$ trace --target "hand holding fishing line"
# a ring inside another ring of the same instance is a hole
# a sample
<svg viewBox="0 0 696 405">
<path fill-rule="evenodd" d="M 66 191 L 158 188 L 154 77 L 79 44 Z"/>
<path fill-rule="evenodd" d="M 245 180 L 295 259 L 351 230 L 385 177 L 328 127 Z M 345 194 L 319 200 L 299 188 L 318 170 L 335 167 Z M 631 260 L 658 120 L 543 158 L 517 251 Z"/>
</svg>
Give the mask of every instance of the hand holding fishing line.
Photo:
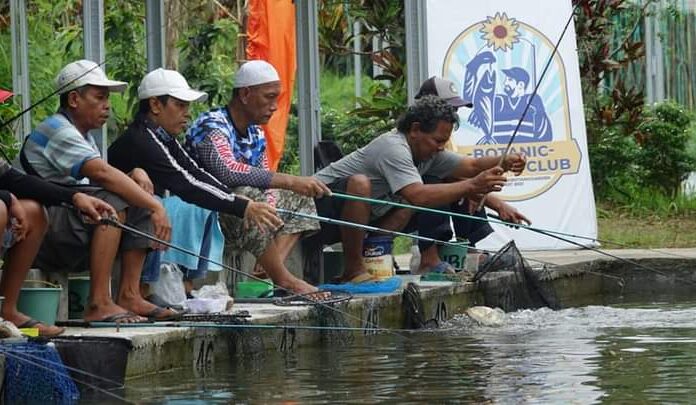
<svg viewBox="0 0 696 405">
<path fill-rule="evenodd" d="M 112 216 L 116 217 L 116 211 L 111 205 L 98 198 L 90 196 L 84 193 L 77 193 L 73 196 L 72 201 L 73 207 L 79 211 L 84 218 L 85 222 L 94 224 L 99 223 L 102 218 Z"/>
<path fill-rule="evenodd" d="M 276 209 L 269 204 L 250 200 L 244 213 L 244 229 L 246 230 L 253 226 L 257 226 L 262 234 L 269 232 L 275 232 L 281 228 L 284 224 L 282 220 L 277 216 Z"/>
<path fill-rule="evenodd" d="M 505 172 L 511 171 L 515 176 L 519 176 L 524 170 L 527 162 L 525 154 L 515 153 L 510 153 L 505 155 L 501 159 L 500 165 Z"/>
</svg>

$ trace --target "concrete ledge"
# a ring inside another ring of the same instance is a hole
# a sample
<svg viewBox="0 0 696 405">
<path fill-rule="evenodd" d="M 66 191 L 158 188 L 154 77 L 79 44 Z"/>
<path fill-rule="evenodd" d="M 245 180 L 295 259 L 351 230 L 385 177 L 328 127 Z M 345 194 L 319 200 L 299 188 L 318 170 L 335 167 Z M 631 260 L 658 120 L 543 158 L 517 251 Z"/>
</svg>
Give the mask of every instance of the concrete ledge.
<svg viewBox="0 0 696 405">
<path fill-rule="evenodd" d="M 328 309 L 304 307 L 281 307 L 270 304 L 235 304 L 235 310 L 247 310 L 251 315 L 250 322 L 256 325 L 278 325 L 278 329 L 213 329 L 174 327 L 144 327 L 115 329 L 69 328 L 66 335 L 96 336 L 126 339 L 134 346 L 128 357 L 126 377 L 134 377 L 178 367 L 208 368 L 213 362 L 270 350 L 287 352 L 302 346 L 324 343 L 345 344 L 368 338 L 376 332 L 374 325 L 387 329 L 402 329 L 405 320 L 402 291 L 391 294 L 356 297 L 348 303 L 338 305 L 336 311 L 327 315 Z M 653 251 L 628 250 L 610 252 L 635 260 L 642 265 L 660 267 L 655 271 L 641 270 L 620 261 L 590 251 L 526 252 L 523 256 L 558 264 L 547 271 L 547 283 L 555 289 L 562 307 L 566 307 L 596 303 L 601 295 L 624 293 L 629 290 L 650 293 L 661 286 L 670 285 L 685 291 L 693 289 L 693 285 L 679 281 L 690 280 L 696 283 L 696 274 L 690 270 L 696 262 L 696 249 Z M 494 273 L 480 283 L 422 282 L 420 286 L 425 318 L 445 321 L 474 305 L 496 306 L 494 300 L 498 291 L 509 287 L 512 273 Z M 307 331 L 291 326 L 314 326 L 328 324 L 364 328 L 362 333 L 346 332 Z"/>
</svg>

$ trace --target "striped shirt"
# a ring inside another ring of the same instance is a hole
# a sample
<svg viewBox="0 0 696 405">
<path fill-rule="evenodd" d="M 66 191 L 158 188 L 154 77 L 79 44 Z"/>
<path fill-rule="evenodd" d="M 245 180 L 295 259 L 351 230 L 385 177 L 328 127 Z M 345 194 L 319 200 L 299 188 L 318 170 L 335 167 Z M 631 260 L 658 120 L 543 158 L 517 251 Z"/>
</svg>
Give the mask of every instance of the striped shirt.
<svg viewBox="0 0 696 405">
<path fill-rule="evenodd" d="M 56 113 L 43 121 L 31 132 L 23 147 L 24 153 L 31 167 L 39 176 L 46 180 L 68 185 L 84 183 L 86 179 L 80 172 L 85 162 L 101 157 L 99 150 L 91 134 L 83 135 L 66 116 L 60 113 Z M 25 167 L 26 171 L 31 172 L 31 170 Z"/>
</svg>

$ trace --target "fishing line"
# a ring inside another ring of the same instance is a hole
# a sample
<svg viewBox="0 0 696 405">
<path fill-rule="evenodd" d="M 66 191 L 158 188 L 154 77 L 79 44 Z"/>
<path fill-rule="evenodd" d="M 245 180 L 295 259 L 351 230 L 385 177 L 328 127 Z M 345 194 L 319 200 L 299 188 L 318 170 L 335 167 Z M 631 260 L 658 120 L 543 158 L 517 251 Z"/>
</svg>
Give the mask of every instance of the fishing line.
<svg viewBox="0 0 696 405">
<path fill-rule="evenodd" d="M 512 223 L 501 220 L 497 215 L 490 214 L 490 216 L 498 219 L 483 218 L 476 216 L 413 205 L 384 200 L 377 200 L 371 198 L 333 192 L 331 196 L 347 199 L 392 206 L 439 214 L 485 222 L 495 223 L 517 228 L 525 229 L 545 235 L 585 249 L 591 250 L 595 252 L 635 266 L 644 269 L 666 276 L 666 274 L 654 268 L 649 267 L 629 259 L 624 258 L 611 254 L 600 249 L 588 246 L 582 244 L 563 237 L 558 235 L 567 236 L 582 239 L 597 241 L 597 239 L 584 236 L 575 235 L 557 231 L 552 231 L 534 227 L 529 225 Z M 688 280 L 684 280 L 691 284 L 696 284 Z"/>
<path fill-rule="evenodd" d="M 453 246 L 457 247 L 469 245 L 466 243 L 445 241 L 402 232 L 389 230 L 369 225 L 362 224 L 315 215 L 302 213 L 280 208 L 276 208 L 277 212 L 310 220 L 316 220 L 334 225 L 347 226 L 364 230 L 386 234 L 394 236 L 400 236 L 441 245 Z"/>
<path fill-rule="evenodd" d="M 97 328 L 116 328 L 120 329 L 127 328 L 188 328 L 215 329 L 251 329 L 274 330 L 296 330 L 319 331 L 345 331 L 356 332 L 375 331 L 376 329 L 357 327 L 346 327 L 338 326 L 334 327 L 326 326 L 299 325 L 247 324 L 232 324 L 201 322 L 197 322 L 178 321 L 165 323 L 157 322 L 152 324 L 144 323 L 128 323 L 106 322 L 84 322 L 84 327 Z M 389 331 L 402 333 L 407 332 L 413 332 L 412 330 L 404 329 L 396 329 L 390 328 Z"/>
<path fill-rule="evenodd" d="M 624 247 L 631 247 L 624 244 L 603 239 L 564 232 L 540 228 L 525 224 L 512 223 L 497 219 L 484 218 L 473 215 L 427 207 L 408 204 L 385 200 L 379 200 L 367 197 L 333 192 L 330 196 L 345 199 L 366 202 L 376 204 L 387 205 L 419 211 L 444 215 L 483 222 L 487 222 L 502 225 L 519 229 L 523 229 L 574 238 Z M 689 257 L 666 252 L 662 252 L 658 250 L 652 250 L 658 253 L 666 254 L 685 259 L 693 259 Z M 488 216 L 498 217 L 489 213 Z M 554 237 L 551 234 L 546 236 Z M 647 251 L 652 249 L 643 249 Z"/>
<path fill-rule="evenodd" d="M 111 218 L 102 218 L 101 224 L 114 226 L 138 236 L 145 238 L 154 242 L 193 256 L 219 266 L 240 275 L 242 275 L 257 281 L 266 282 L 264 279 L 244 272 L 222 263 L 218 262 L 189 250 L 162 240 L 154 236 L 128 225 L 120 223 L 118 220 Z M 381 331 L 393 334 L 408 339 L 394 332 L 388 328 L 382 328 L 368 320 L 364 320 L 358 317 L 315 299 L 310 297 L 305 297 L 315 305 L 324 307 L 356 321 L 360 323 L 365 322 L 370 328 L 360 328 L 364 331 Z M 277 286 L 282 290 L 292 295 L 295 293 L 281 286 Z M 317 294 L 323 293 L 318 290 Z"/>
<path fill-rule="evenodd" d="M 502 167 L 521 125 L 537 93 L 541 83 L 556 54 L 562 40 L 570 24 L 573 20 L 575 14 L 581 2 L 578 2 L 572 9 L 569 17 L 548 59 L 542 72 L 537 81 L 529 99 L 504 150 L 499 161 L 498 166 Z M 480 200 L 477 211 L 483 207 L 486 199 L 486 195 Z"/>
</svg>

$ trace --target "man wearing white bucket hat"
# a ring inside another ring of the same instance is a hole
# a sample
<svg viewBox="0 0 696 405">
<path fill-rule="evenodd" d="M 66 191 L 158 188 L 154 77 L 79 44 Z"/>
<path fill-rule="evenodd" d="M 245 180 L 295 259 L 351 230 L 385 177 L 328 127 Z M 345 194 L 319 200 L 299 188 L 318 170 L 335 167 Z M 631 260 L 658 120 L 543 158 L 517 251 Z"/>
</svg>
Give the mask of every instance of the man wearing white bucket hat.
<svg viewBox="0 0 696 405">
<path fill-rule="evenodd" d="M 317 215 L 312 198 L 330 194 L 328 188 L 321 182 L 311 177 L 294 176 L 270 171 L 266 154 L 266 142 L 264 132 L 260 125 L 267 124 L 276 110 L 281 88 L 279 75 L 271 64 L 262 60 L 253 60 L 243 64 L 237 72 L 231 99 L 226 106 L 213 109 L 200 115 L 188 131 L 186 144 L 187 148 L 200 165 L 235 192 L 256 201 L 267 202 L 276 207 L 308 215 Z M 284 226 L 277 236 L 259 233 L 256 229 L 245 229 L 237 218 L 222 214 L 220 221 L 227 240 L 237 248 L 252 253 L 257 259 L 257 263 L 275 281 L 273 274 L 289 274 L 283 263 L 296 241 L 304 234 L 319 230 L 319 222 L 293 216 L 281 216 L 285 221 Z M 297 292 L 311 292 L 317 289 L 304 282 L 294 283 L 293 290 Z"/>
<path fill-rule="evenodd" d="M 159 239 L 169 240 L 171 227 L 163 205 L 139 186 L 147 180 L 142 170 L 131 172 L 130 177 L 104 161 L 89 131 L 103 126 L 110 114 L 109 93 L 123 91 L 128 83 L 108 79 L 98 64 L 87 60 L 79 60 L 65 66 L 57 76 L 55 85 L 60 97 L 60 107 L 57 113 L 47 118 L 28 136 L 20 154 L 21 163 L 27 173 L 61 184 L 67 185 L 104 200 L 114 207 L 120 220 L 147 232 L 153 232 Z M 148 240 L 122 231 L 116 227 L 86 224 L 76 212 L 63 207 L 50 207 L 49 211 L 50 225 L 35 263 L 41 269 L 59 271 L 82 271 L 89 268 L 91 281 L 90 300 L 83 318 L 88 321 L 143 322 L 146 316 L 157 319 L 170 313 L 144 300 L 139 291 L 140 275 L 147 251 L 152 247 Z M 121 280 L 116 304 L 111 297 L 110 286 L 111 270 L 119 250 L 121 254 Z"/>
<path fill-rule="evenodd" d="M 282 222 L 275 214 L 275 209 L 268 204 L 251 201 L 244 197 L 233 194 L 229 188 L 196 164 L 176 138 L 186 127 L 190 118 L 189 106 L 191 102 L 199 102 L 207 100 L 207 93 L 192 89 L 184 77 L 176 71 L 159 68 L 147 74 L 143 79 L 138 89 L 140 104 L 133 121 L 123 135 L 113 142 L 109 149 L 109 159 L 111 164 L 125 172 L 129 172 L 136 168 L 142 168 L 151 178 L 156 194 L 163 196 L 165 189 L 183 201 L 177 202 L 176 211 L 180 213 L 185 209 L 193 214 L 182 218 L 173 218 L 181 230 L 175 230 L 172 240 L 187 244 L 186 248 L 199 252 L 202 241 L 193 239 L 204 239 L 203 223 L 193 227 L 181 223 L 189 218 L 198 218 L 192 213 L 199 207 L 214 211 L 230 214 L 267 231 L 273 231 L 281 226 Z M 200 232 L 200 238 L 192 238 L 190 234 Z M 155 281 L 156 276 L 152 276 L 144 282 Z M 188 244 L 196 243 L 197 247 Z"/>
</svg>

